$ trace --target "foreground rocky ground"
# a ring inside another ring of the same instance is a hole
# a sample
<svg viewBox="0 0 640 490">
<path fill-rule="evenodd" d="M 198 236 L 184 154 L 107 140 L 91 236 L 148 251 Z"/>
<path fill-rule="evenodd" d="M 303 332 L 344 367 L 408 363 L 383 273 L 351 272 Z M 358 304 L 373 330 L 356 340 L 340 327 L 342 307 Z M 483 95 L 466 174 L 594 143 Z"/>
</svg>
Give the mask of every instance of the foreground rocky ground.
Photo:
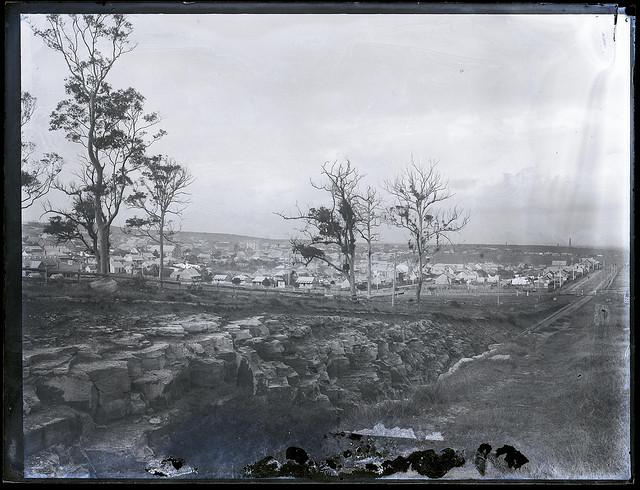
<svg viewBox="0 0 640 490">
<path fill-rule="evenodd" d="M 27 477 L 155 477 L 149 469 L 168 456 L 186 458 L 180 474 L 190 474 L 186 469 L 198 467 L 202 477 L 243 477 L 241 469 L 266 451 L 276 451 L 294 443 L 301 445 L 315 444 L 331 430 L 337 430 L 364 408 L 410 397 L 417 387 L 431 384 L 461 359 L 472 357 L 504 341 L 526 326 L 558 307 L 554 303 L 519 314 L 487 314 L 478 309 L 450 315 L 439 312 L 405 316 L 310 313 L 268 309 L 245 317 L 237 308 L 231 313 L 223 308 L 148 302 L 134 303 L 72 298 L 43 297 L 25 299 L 23 321 L 25 466 Z"/>
</svg>

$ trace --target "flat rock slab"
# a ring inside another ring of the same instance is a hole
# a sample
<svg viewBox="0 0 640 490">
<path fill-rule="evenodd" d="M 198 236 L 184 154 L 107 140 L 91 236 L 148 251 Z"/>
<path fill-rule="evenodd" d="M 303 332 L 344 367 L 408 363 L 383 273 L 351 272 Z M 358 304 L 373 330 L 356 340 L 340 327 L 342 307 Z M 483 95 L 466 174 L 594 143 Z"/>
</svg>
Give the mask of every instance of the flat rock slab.
<svg viewBox="0 0 640 490">
<path fill-rule="evenodd" d="M 231 327 L 237 326 L 238 327 L 243 327 L 258 326 L 262 324 L 262 320 L 263 316 L 254 316 L 256 317 L 251 317 L 231 322 L 226 326 Z"/>
<path fill-rule="evenodd" d="M 168 347 L 168 343 L 158 343 L 151 346 L 141 350 L 134 353 L 135 356 L 139 358 L 149 359 L 154 358 L 165 356 L 165 352 Z"/>
<path fill-rule="evenodd" d="M 190 322 L 182 322 L 181 325 L 185 332 L 192 333 L 201 333 L 218 330 L 219 323 L 212 321 L 192 321 Z"/>
<path fill-rule="evenodd" d="M 128 365 L 126 361 L 101 361 L 87 364 L 79 364 L 74 367 L 74 372 L 79 373 L 84 373 L 92 380 L 96 387 L 101 393 L 101 399 L 103 394 L 110 394 L 114 395 L 130 391 L 130 380 L 128 372 Z"/>
<path fill-rule="evenodd" d="M 495 355 L 489 358 L 490 360 L 501 361 L 510 360 L 511 358 L 511 356 L 507 354 L 498 354 L 500 355 Z"/>
<path fill-rule="evenodd" d="M 89 283 L 89 287 L 94 290 L 99 292 L 106 293 L 114 293 L 118 288 L 116 281 L 112 279 L 108 278 L 105 278 L 95 281 Z"/>
<path fill-rule="evenodd" d="M 157 327 L 153 329 L 153 333 L 158 336 L 169 337 L 183 337 L 185 334 L 185 330 L 182 325 L 171 325 L 167 326 Z"/>
<path fill-rule="evenodd" d="M 61 347 L 44 348 L 24 353 L 23 358 L 25 364 L 32 365 L 44 362 L 45 361 L 58 361 L 62 362 L 70 360 L 72 356 L 78 352 L 82 348 L 87 349 L 90 347 L 86 345 L 79 346 L 75 345 L 71 346 Z"/>
</svg>

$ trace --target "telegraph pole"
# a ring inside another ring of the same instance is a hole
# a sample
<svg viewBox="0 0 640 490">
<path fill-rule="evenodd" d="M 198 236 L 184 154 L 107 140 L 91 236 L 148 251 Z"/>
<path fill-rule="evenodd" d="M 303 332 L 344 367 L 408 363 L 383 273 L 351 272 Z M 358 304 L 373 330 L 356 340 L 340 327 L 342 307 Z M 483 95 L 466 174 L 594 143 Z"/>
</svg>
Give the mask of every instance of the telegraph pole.
<svg viewBox="0 0 640 490">
<path fill-rule="evenodd" d="M 501 276 L 497 275 L 498 294 L 497 299 L 497 304 L 500 305 L 500 277 Z"/>
</svg>

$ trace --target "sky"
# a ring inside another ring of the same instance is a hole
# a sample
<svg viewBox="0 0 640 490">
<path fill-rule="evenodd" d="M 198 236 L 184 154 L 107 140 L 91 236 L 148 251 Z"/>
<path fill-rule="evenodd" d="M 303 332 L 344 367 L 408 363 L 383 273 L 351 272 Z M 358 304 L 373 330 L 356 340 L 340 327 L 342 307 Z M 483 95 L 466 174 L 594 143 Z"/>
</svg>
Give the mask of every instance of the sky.
<svg viewBox="0 0 640 490">
<path fill-rule="evenodd" d="M 413 159 L 423 165 L 434 159 L 454 196 L 449 200 L 469 213 L 471 222 L 452 239 L 458 243 L 565 244 L 600 246 L 628 246 L 630 214 L 630 20 L 621 14 L 614 29 L 613 15 L 289 15 L 184 15 L 148 14 L 129 16 L 137 47 L 115 63 L 108 82 L 115 88 L 134 87 L 146 97 L 145 110 L 159 112 L 167 135 L 152 147 L 154 153 L 168 154 L 189 168 L 196 180 L 190 188 L 192 202 L 182 215 L 183 230 L 241 234 L 269 238 L 295 237 L 297 225 L 273 213 L 326 202 L 327 195 L 310 187 L 309 178 L 320 180 L 320 166 L 326 161 L 349 159 L 364 176 L 362 184 L 376 186 L 387 203 L 392 202 L 382 187 Z M 42 152 L 56 151 L 66 159 L 61 179 L 70 182 L 80 163 L 81 147 L 65 141 L 63 132 L 49 132 L 49 114 L 64 97 L 65 61 L 33 35 L 28 23 L 41 24 L 44 16 L 23 16 L 21 34 L 22 88 L 37 98 L 37 111 L 23 134 Z M 383 225 L 382 240 L 405 242 L 404 231 Z M 42 220 L 42 201 L 23 213 L 23 221 Z M 47 199 L 63 207 L 66 199 L 52 190 Z M 114 223 L 120 226 L 132 212 L 126 210 Z"/>
</svg>

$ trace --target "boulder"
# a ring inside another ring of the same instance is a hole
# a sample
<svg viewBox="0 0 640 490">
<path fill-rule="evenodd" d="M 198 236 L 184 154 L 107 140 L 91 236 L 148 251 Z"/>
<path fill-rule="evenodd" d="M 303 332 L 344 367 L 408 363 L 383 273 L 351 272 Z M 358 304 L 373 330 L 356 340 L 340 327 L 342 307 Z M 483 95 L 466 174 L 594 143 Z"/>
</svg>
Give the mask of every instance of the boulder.
<svg viewBox="0 0 640 490">
<path fill-rule="evenodd" d="M 363 344 L 355 345 L 352 352 L 345 354 L 350 361 L 353 368 L 359 369 L 368 367 L 372 361 L 376 360 L 378 353 L 378 346 L 372 343 L 370 344 Z"/>
<path fill-rule="evenodd" d="M 306 357 L 302 357 L 294 356 L 287 355 L 282 359 L 284 363 L 291 367 L 300 375 L 304 375 L 307 371 L 307 362 Z"/>
<path fill-rule="evenodd" d="M 42 412 L 35 413 L 25 418 L 24 423 L 24 442 L 25 454 L 32 454 L 56 444 L 63 444 L 70 447 L 82 433 L 82 424 L 77 412 L 70 407 L 62 406 L 53 406 Z"/>
<path fill-rule="evenodd" d="M 104 423 L 123 418 L 130 413 L 130 400 L 128 392 L 125 398 L 120 398 L 104 400 L 101 399 L 95 414 L 95 418 L 96 422 Z"/>
<path fill-rule="evenodd" d="M 292 387 L 290 386 L 286 377 L 279 377 L 275 379 L 269 379 L 267 382 L 267 393 L 269 400 L 276 401 L 281 401 L 290 400 L 294 394 Z"/>
<path fill-rule="evenodd" d="M 389 352 L 389 347 L 387 342 L 382 340 L 378 342 L 378 358 L 384 358 Z"/>
<path fill-rule="evenodd" d="M 170 344 L 166 351 L 168 360 L 182 360 L 186 358 L 191 356 L 191 351 L 185 343 L 174 343 Z"/>
<path fill-rule="evenodd" d="M 167 369 L 159 370 L 146 372 L 143 376 L 134 380 L 132 384 L 134 390 L 143 394 L 146 401 L 152 403 L 162 397 L 166 396 L 175 378 L 176 373 Z"/>
<path fill-rule="evenodd" d="M 219 324 L 214 321 L 189 321 L 181 324 L 185 332 L 192 334 L 196 333 L 200 333 L 217 330 Z"/>
<path fill-rule="evenodd" d="M 190 344 L 186 344 L 187 348 L 194 354 L 196 355 L 200 355 L 204 353 L 205 352 L 204 348 L 201 344 L 197 343 L 188 343 Z"/>
<path fill-rule="evenodd" d="M 74 375 L 61 376 L 48 379 L 37 385 L 37 391 L 40 399 L 48 404 L 52 402 L 60 401 L 75 408 L 92 413 L 98 405 L 98 390 L 87 374 L 83 373 L 77 373 Z M 53 396 L 53 399 L 46 399 Z"/>
<path fill-rule="evenodd" d="M 24 414 L 28 414 L 32 411 L 37 410 L 41 407 L 41 402 L 37 395 L 36 390 L 34 386 L 30 384 L 25 384 L 23 387 L 23 408 Z"/>
<path fill-rule="evenodd" d="M 333 356 L 328 360 L 326 369 L 328 374 L 330 378 L 338 378 L 343 376 L 349 373 L 351 369 L 351 364 L 349 360 L 346 356 Z"/>
<path fill-rule="evenodd" d="M 330 341 L 328 345 L 328 350 L 329 354 L 338 355 L 338 356 L 343 355 L 345 354 L 345 350 L 341 341 L 337 340 L 333 340 L 335 341 Z"/>
<path fill-rule="evenodd" d="M 226 332 L 216 333 L 209 334 L 198 340 L 198 344 L 200 344 L 204 350 L 205 353 L 209 354 L 213 354 L 219 351 L 233 351 L 234 347 L 233 340 L 230 334 Z"/>
<path fill-rule="evenodd" d="M 236 383 L 238 387 L 243 388 L 249 390 L 253 393 L 255 385 L 255 376 L 254 374 L 256 370 L 255 366 L 250 363 L 246 358 L 242 358 L 240 361 L 238 366 Z"/>
<path fill-rule="evenodd" d="M 141 366 L 143 371 L 150 370 L 155 370 L 164 369 L 166 362 L 166 355 L 169 344 L 165 343 L 157 343 L 134 353 L 135 357 L 141 360 Z"/>
<path fill-rule="evenodd" d="M 124 347 L 135 348 L 140 346 L 140 345 L 146 338 L 143 334 L 137 333 L 130 333 L 123 336 L 111 339 L 110 338 L 110 342 L 116 345 Z"/>
<path fill-rule="evenodd" d="M 241 327 L 258 326 L 262 324 L 262 316 L 257 316 L 253 317 L 246 318 L 229 323 L 227 327 Z"/>
<path fill-rule="evenodd" d="M 295 339 L 299 339 L 307 337 L 311 335 L 312 331 L 310 326 L 306 325 L 301 325 L 303 326 L 298 326 L 293 329 L 290 333 L 290 337 Z"/>
<path fill-rule="evenodd" d="M 190 377 L 192 385 L 201 388 L 209 388 L 218 386 L 224 382 L 225 376 L 225 363 L 222 359 L 195 359 L 190 362 Z"/>
<path fill-rule="evenodd" d="M 116 281 L 112 279 L 107 277 L 108 278 L 103 278 L 89 283 L 89 288 L 101 293 L 110 294 L 115 292 L 118 288 Z"/>
<path fill-rule="evenodd" d="M 144 414 L 147 408 L 147 405 L 142 398 L 141 393 L 132 392 L 130 395 L 130 413 L 136 415 L 140 415 Z"/>
<path fill-rule="evenodd" d="M 268 327 L 265 325 L 259 324 L 261 325 L 249 326 L 249 331 L 252 337 L 265 337 L 270 335 L 270 331 Z"/>
<path fill-rule="evenodd" d="M 284 350 L 285 350 L 283 344 L 279 340 L 271 339 L 271 340 L 260 342 L 255 344 L 254 347 L 260 356 L 262 358 L 266 360 L 277 360 L 282 359 Z"/>
<path fill-rule="evenodd" d="M 126 361 L 109 361 L 105 360 L 87 364 L 79 364 L 74 367 L 74 374 L 78 375 L 82 373 L 86 375 L 93 383 L 99 392 L 101 400 L 107 395 L 116 396 L 130 391 L 131 385 L 128 370 L 128 366 Z"/>
</svg>

